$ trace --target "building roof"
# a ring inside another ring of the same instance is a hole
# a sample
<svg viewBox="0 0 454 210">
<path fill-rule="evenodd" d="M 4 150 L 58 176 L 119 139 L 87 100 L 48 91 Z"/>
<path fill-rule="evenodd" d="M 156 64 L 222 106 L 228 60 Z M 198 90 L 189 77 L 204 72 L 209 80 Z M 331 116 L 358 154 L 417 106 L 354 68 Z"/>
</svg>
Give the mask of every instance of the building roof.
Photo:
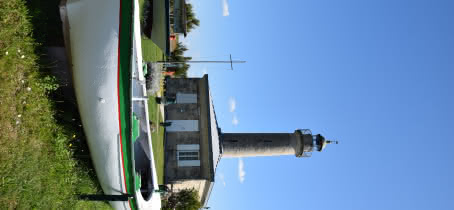
<svg viewBox="0 0 454 210">
<path fill-rule="evenodd" d="M 210 135 L 209 133 L 210 142 L 209 140 L 211 150 L 210 157 L 212 161 L 212 165 L 211 172 L 212 176 L 207 190 L 203 193 L 206 195 L 202 197 L 202 201 L 203 207 L 207 205 L 214 183 L 215 173 L 217 166 L 221 158 L 221 148 L 219 140 L 220 129 L 217 123 L 216 114 L 214 108 L 214 106 L 209 87 L 208 76 L 206 73 L 202 78 L 206 84 L 206 88 L 209 102 L 209 129 Z"/>
<path fill-rule="evenodd" d="M 213 101 L 211 95 L 211 91 L 209 96 L 210 104 L 210 118 L 211 136 L 213 160 L 213 168 L 215 173 L 216 169 L 221 157 L 221 151 L 219 139 L 219 128 L 217 123 L 216 114 L 214 108 Z"/>
<path fill-rule="evenodd" d="M 173 25 L 174 23 L 174 33 L 183 33 L 185 38 L 187 35 L 187 29 L 186 2 L 185 0 L 175 0 L 173 6 L 173 10 L 174 20 Z"/>
<path fill-rule="evenodd" d="M 209 189 L 203 193 L 205 194 L 204 198 L 202 198 L 201 202 L 203 207 L 207 207 L 208 203 L 212 190 L 214 186 L 214 181 L 212 182 L 210 182 L 207 187 Z"/>
<path fill-rule="evenodd" d="M 214 106 L 209 87 L 208 76 L 206 73 L 202 78 L 206 84 L 206 89 L 209 102 L 209 136 L 210 140 L 209 140 L 211 151 L 212 167 L 212 177 L 211 181 L 214 181 L 214 177 L 216 169 L 221 157 L 221 150 L 219 140 L 219 128 L 217 123 L 216 114 L 214 108 Z"/>
</svg>

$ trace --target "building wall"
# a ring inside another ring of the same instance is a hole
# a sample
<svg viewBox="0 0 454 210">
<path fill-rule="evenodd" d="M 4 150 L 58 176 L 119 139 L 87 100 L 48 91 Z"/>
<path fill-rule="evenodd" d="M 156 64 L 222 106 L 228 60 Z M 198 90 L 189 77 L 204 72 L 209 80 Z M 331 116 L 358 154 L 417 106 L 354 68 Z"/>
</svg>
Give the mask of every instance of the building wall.
<svg viewBox="0 0 454 210">
<path fill-rule="evenodd" d="M 188 188 L 198 188 L 201 182 L 211 176 L 210 175 L 209 146 L 206 138 L 208 131 L 205 125 L 202 124 L 207 120 L 202 119 L 207 117 L 201 109 L 205 107 L 205 100 L 200 101 L 206 96 L 200 96 L 200 78 L 170 78 L 166 80 L 166 88 L 165 97 L 175 99 L 177 94 L 177 93 L 192 94 L 197 94 L 197 103 L 181 103 L 169 104 L 165 106 L 166 120 L 198 120 L 198 131 L 188 131 L 166 132 L 165 137 L 165 147 L 164 180 L 166 184 L 171 184 L 175 186 L 194 186 Z M 177 145 L 195 145 L 199 145 L 199 156 L 200 166 L 179 166 L 177 155 L 178 154 Z"/>
<path fill-rule="evenodd" d="M 200 136 L 199 132 L 170 132 L 166 134 L 165 157 L 165 181 L 169 183 L 174 182 L 179 180 L 190 179 L 196 179 L 201 178 L 200 173 L 200 166 L 194 166 L 178 167 L 177 154 L 177 144 L 199 144 L 200 142 L 199 140 Z"/>
<path fill-rule="evenodd" d="M 199 120 L 200 113 L 198 104 L 170 104 L 166 106 L 166 120 Z"/>
<path fill-rule="evenodd" d="M 171 78 L 166 80 L 166 97 L 176 97 L 176 93 L 178 92 L 185 93 L 197 93 L 198 91 L 198 84 L 199 78 Z"/>
</svg>

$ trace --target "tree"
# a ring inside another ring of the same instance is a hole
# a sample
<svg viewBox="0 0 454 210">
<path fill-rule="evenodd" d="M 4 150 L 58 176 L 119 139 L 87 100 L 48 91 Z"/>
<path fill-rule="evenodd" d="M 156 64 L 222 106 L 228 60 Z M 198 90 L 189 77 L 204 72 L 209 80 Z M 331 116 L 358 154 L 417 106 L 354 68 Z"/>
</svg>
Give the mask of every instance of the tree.
<svg viewBox="0 0 454 210">
<path fill-rule="evenodd" d="M 193 8 L 192 4 L 188 3 L 185 3 L 186 15 L 186 25 L 188 34 L 192 29 L 193 29 L 199 26 L 200 24 L 199 18 L 198 20 L 196 17 Z M 169 2 L 171 10 L 172 12 L 173 10 L 174 6 L 174 0 L 170 0 Z M 172 17 L 170 20 L 171 25 L 172 24 L 174 24 L 174 21 Z"/>
<path fill-rule="evenodd" d="M 198 192 L 196 190 L 192 189 L 186 189 L 175 193 L 172 193 L 168 198 L 163 200 L 163 205 L 161 209 L 164 210 L 196 210 L 200 209 L 202 205 L 201 204 L 199 200 Z"/>
<path fill-rule="evenodd" d="M 172 52 L 170 58 L 169 56 L 169 61 L 176 61 L 183 62 L 188 61 L 192 59 L 192 57 L 188 57 L 184 56 L 184 52 L 188 50 L 188 49 L 185 45 L 180 42 L 178 42 L 176 47 L 174 51 Z M 185 63 L 180 67 L 176 68 L 175 72 L 175 76 L 185 77 L 187 76 L 187 72 L 190 66 L 189 64 Z"/>
<path fill-rule="evenodd" d="M 198 20 L 196 17 L 193 8 L 192 4 L 186 3 L 185 5 L 186 9 L 186 13 L 187 27 L 187 31 L 188 33 L 193 29 L 199 26 L 200 24 L 199 18 Z"/>
<path fill-rule="evenodd" d="M 176 45 L 176 48 L 173 50 L 170 58 L 174 60 L 176 60 L 177 57 L 180 57 L 184 55 L 184 52 L 188 50 L 188 49 L 185 45 L 180 42 L 179 41 Z"/>
</svg>

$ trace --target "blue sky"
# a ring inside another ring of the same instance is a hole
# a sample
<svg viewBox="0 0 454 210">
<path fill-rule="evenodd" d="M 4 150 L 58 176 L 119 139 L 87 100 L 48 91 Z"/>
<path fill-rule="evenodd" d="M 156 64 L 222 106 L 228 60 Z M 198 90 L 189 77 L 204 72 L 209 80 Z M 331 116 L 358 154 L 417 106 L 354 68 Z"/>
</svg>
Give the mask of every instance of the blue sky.
<svg viewBox="0 0 454 210">
<path fill-rule="evenodd" d="M 185 41 L 194 60 L 227 60 L 230 53 L 237 59 L 247 60 L 247 64 L 237 64 L 231 72 L 228 64 L 200 64 L 191 66 L 191 76 L 208 73 L 219 125 L 224 132 L 292 132 L 298 128 L 308 128 L 331 139 L 340 140 L 340 145 L 333 145 L 307 159 L 292 156 L 222 159 L 217 170 L 216 183 L 209 202 L 211 209 L 219 210 L 332 209 L 454 209 L 454 154 L 453 150 L 454 108 L 453 92 L 454 88 L 454 1 L 405 1 L 391 0 L 371 1 L 351 0 L 337 1 L 331 0 L 287 1 L 192 0 L 202 26 L 189 34 Z"/>
</svg>

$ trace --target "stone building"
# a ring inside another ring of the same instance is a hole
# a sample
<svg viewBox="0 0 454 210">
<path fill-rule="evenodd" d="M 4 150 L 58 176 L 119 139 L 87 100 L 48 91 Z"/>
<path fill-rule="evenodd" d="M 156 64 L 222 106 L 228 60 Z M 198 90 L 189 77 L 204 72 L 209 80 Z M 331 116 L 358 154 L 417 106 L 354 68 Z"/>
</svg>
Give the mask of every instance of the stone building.
<svg viewBox="0 0 454 210">
<path fill-rule="evenodd" d="M 216 169 L 221 157 L 269 156 L 284 155 L 294 155 L 298 157 L 309 157 L 313 151 L 322 151 L 326 145 L 335 142 L 327 140 L 321 135 L 312 135 L 308 129 L 299 129 L 292 133 L 222 133 L 216 121 L 216 115 L 210 93 L 207 74 L 201 78 L 166 78 L 165 107 L 165 146 L 164 181 L 171 189 L 176 190 L 188 188 L 193 188 L 198 191 L 202 204 L 206 206 L 209 197 L 213 186 Z"/>
<path fill-rule="evenodd" d="M 208 83 L 208 75 L 201 78 L 174 78 L 166 80 L 166 89 L 165 96 L 167 103 L 165 107 L 165 119 L 170 125 L 165 127 L 165 163 L 164 180 L 166 184 L 170 184 L 174 190 L 186 188 L 194 188 L 198 190 L 202 203 L 206 200 L 214 184 L 214 179 L 216 167 L 220 159 L 219 132 L 213 105 L 210 95 Z"/>
</svg>

